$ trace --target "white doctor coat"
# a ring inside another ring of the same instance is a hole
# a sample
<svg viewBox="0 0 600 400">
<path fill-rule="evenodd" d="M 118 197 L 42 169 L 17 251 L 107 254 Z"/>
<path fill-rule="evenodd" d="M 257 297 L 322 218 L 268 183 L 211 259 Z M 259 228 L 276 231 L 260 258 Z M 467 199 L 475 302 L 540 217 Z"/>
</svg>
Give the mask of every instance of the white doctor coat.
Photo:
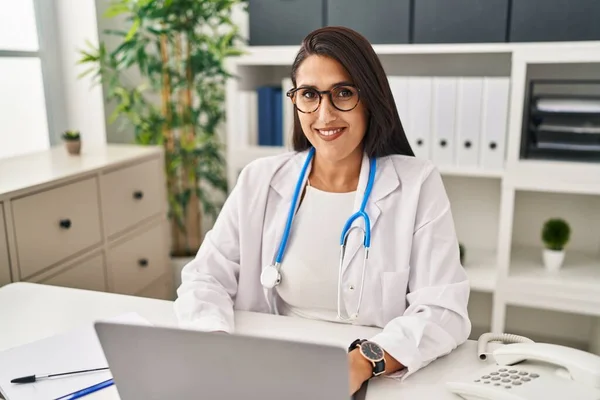
<svg viewBox="0 0 600 400">
<path fill-rule="evenodd" d="M 378 343 L 406 368 L 393 376 L 405 378 L 439 357 L 448 353 L 467 340 L 471 330 L 467 309 L 470 287 L 459 257 L 459 249 L 449 202 L 439 172 L 431 162 L 413 157 L 393 155 L 378 159 L 375 180 L 366 209 L 371 221 L 371 244 L 362 303 L 356 324 L 382 327 L 383 331 L 370 339 Z M 262 269 L 274 261 L 285 226 L 294 191 L 307 152 L 291 152 L 254 161 L 243 169 L 212 229 L 207 234 L 194 260 L 184 267 L 174 310 L 183 328 L 232 332 L 234 328 L 234 309 L 269 313 L 270 297 L 259 281 Z M 342 282 L 346 310 L 356 310 L 363 263 L 362 235 L 350 235 L 346 249 Z M 362 163 L 355 206 L 358 211 L 368 181 L 369 161 L 365 155 Z M 363 219 L 357 219 L 354 223 L 363 224 Z M 285 256 L 281 266 L 285 270 Z"/>
</svg>

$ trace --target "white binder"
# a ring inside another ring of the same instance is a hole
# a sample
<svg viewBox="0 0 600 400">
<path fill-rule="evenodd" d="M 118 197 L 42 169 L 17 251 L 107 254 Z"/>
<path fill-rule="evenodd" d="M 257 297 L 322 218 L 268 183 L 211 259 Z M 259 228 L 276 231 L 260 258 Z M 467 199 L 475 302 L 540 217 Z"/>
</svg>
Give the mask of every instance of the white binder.
<svg viewBox="0 0 600 400">
<path fill-rule="evenodd" d="M 482 101 L 483 91 L 483 78 L 479 77 L 460 77 L 458 81 L 457 93 L 455 142 L 456 152 L 456 165 L 464 167 L 479 167 L 480 146 Z"/>
<path fill-rule="evenodd" d="M 243 90 L 238 93 L 239 108 L 238 110 L 240 119 L 239 117 L 237 125 L 239 141 L 233 145 L 238 146 L 254 146 L 258 145 L 258 99 L 256 91 Z"/>
<path fill-rule="evenodd" d="M 292 150 L 293 145 L 292 140 L 293 127 L 294 121 L 294 107 L 292 102 L 290 98 L 286 96 L 287 91 L 294 87 L 291 78 L 283 78 L 282 81 L 282 98 L 283 104 L 282 108 L 283 116 L 283 145 L 287 150 Z"/>
<path fill-rule="evenodd" d="M 507 130 L 508 107 L 510 88 L 510 81 L 508 77 L 487 77 L 484 79 L 483 98 L 482 126 L 481 137 L 481 166 L 485 169 L 501 169 L 504 167 Z"/>
<path fill-rule="evenodd" d="M 432 87 L 432 78 L 426 77 L 409 77 L 408 82 L 408 97 L 410 100 L 408 103 L 408 124 L 404 125 L 411 146 L 416 157 L 424 159 L 431 159 L 431 146 L 432 142 L 431 137 Z"/>
<path fill-rule="evenodd" d="M 409 112 L 408 108 L 409 100 L 408 82 L 410 78 L 399 76 L 388 76 L 388 80 L 401 123 L 410 142 L 410 133 L 408 128 Z"/>
<path fill-rule="evenodd" d="M 435 77 L 433 88 L 433 109 L 432 115 L 433 127 L 432 161 L 438 166 L 446 166 L 455 165 L 455 132 L 456 110 L 457 88 L 457 78 L 453 77 Z"/>
</svg>

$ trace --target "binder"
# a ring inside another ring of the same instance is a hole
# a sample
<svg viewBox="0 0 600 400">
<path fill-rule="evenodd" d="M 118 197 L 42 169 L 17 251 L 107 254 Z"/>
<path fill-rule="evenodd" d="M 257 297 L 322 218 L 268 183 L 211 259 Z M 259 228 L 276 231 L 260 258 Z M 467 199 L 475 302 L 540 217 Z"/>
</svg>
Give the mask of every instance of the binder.
<svg viewBox="0 0 600 400">
<path fill-rule="evenodd" d="M 424 159 L 431 159 L 431 133 L 432 127 L 431 123 L 432 103 L 432 79 L 428 77 L 408 77 L 408 97 L 410 100 L 408 103 L 408 122 L 405 127 L 410 144 L 416 157 Z"/>
<path fill-rule="evenodd" d="M 258 99 L 256 91 L 249 91 L 240 91 L 238 95 L 239 97 L 239 117 L 237 125 L 239 142 L 235 145 L 258 145 Z"/>
<path fill-rule="evenodd" d="M 433 106 L 432 115 L 433 127 L 432 161 L 439 166 L 448 166 L 455 165 L 455 133 L 456 111 L 457 85 L 457 78 L 453 77 L 434 77 Z"/>
<path fill-rule="evenodd" d="M 272 87 L 266 86 L 257 87 L 258 105 L 258 146 L 271 146 L 272 144 L 274 135 L 273 128 L 274 111 L 272 105 Z"/>
<path fill-rule="evenodd" d="M 456 114 L 456 165 L 463 167 L 479 167 L 480 143 L 482 112 L 483 78 L 477 77 L 462 77 L 458 79 Z"/>
<path fill-rule="evenodd" d="M 283 146 L 283 110 L 282 88 L 274 86 L 262 86 L 257 89 L 258 99 L 258 144 L 261 146 Z"/>
<path fill-rule="evenodd" d="M 282 81 L 282 91 L 283 113 L 283 144 L 288 150 L 292 150 L 293 146 L 292 139 L 294 119 L 294 114 L 295 110 L 292 101 L 285 95 L 287 91 L 294 87 L 291 78 L 284 78 Z"/>
<path fill-rule="evenodd" d="M 506 142 L 509 96 L 510 90 L 510 81 L 508 77 L 484 77 L 483 98 L 482 124 L 481 139 L 481 166 L 485 169 L 501 169 L 504 167 Z"/>
<path fill-rule="evenodd" d="M 408 86 L 409 78 L 400 76 L 388 76 L 388 80 L 390 87 L 399 116 L 407 137 L 410 136 L 411 132 L 408 128 L 409 126 L 408 122 L 409 114 L 408 106 L 409 104 L 409 93 Z"/>
</svg>

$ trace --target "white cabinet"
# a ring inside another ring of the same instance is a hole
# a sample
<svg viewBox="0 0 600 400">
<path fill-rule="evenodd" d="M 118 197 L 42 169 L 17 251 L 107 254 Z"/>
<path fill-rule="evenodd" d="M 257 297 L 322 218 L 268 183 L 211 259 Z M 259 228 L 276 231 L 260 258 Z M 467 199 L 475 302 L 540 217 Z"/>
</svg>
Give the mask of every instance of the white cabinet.
<svg viewBox="0 0 600 400">
<path fill-rule="evenodd" d="M 6 234 L 4 218 L 3 205 L 0 201 L 0 286 L 8 283 L 11 281 L 10 276 L 10 265 L 8 253 L 7 239 Z"/>
<path fill-rule="evenodd" d="M 124 294 L 172 299 L 174 291 L 169 257 L 170 243 L 167 215 L 168 208 L 165 176 L 163 172 L 164 156 L 161 147 L 110 144 L 104 148 L 84 150 L 80 156 L 70 156 L 61 145 L 44 152 L 17 157 L 0 161 L 0 285 L 10 282 L 11 270 L 13 281 L 23 281 Z"/>
</svg>

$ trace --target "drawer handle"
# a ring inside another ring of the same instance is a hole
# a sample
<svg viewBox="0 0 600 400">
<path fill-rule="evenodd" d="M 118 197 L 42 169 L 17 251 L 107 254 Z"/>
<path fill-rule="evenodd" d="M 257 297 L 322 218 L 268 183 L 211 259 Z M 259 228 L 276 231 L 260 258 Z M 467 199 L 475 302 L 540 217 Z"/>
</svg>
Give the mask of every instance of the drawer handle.
<svg viewBox="0 0 600 400">
<path fill-rule="evenodd" d="M 144 258 L 143 258 L 139 260 L 138 259 L 138 264 L 142 267 L 146 267 L 148 264 L 148 260 Z"/>
<path fill-rule="evenodd" d="M 69 219 L 61 219 L 59 223 L 60 227 L 64 229 L 69 229 L 71 226 L 71 220 Z"/>
<path fill-rule="evenodd" d="M 133 194 L 134 199 L 135 199 L 139 200 L 143 198 L 143 192 L 141 191 L 135 191 Z"/>
</svg>

